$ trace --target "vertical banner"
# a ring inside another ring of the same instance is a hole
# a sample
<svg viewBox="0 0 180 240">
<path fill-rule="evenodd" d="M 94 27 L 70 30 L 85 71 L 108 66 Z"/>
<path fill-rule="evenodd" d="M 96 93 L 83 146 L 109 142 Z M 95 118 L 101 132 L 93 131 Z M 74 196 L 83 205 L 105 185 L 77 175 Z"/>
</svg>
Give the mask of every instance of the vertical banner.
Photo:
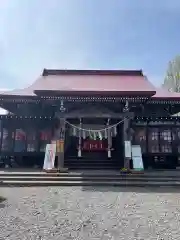
<svg viewBox="0 0 180 240">
<path fill-rule="evenodd" d="M 56 151 L 59 153 L 63 153 L 64 151 L 64 140 L 57 140 L 56 143 Z"/>
<path fill-rule="evenodd" d="M 125 157 L 127 158 L 131 158 L 131 142 L 129 141 L 125 141 Z"/>
<path fill-rule="evenodd" d="M 133 164 L 133 168 L 137 170 L 144 170 L 144 167 L 142 158 L 142 154 L 140 145 L 132 145 L 132 156 Z"/>
<path fill-rule="evenodd" d="M 44 162 L 44 164 L 43 169 L 46 170 L 50 170 L 54 168 L 55 157 L 56 153 L 56 144 L 47 144 L 46 147 Z"/>
</svg>

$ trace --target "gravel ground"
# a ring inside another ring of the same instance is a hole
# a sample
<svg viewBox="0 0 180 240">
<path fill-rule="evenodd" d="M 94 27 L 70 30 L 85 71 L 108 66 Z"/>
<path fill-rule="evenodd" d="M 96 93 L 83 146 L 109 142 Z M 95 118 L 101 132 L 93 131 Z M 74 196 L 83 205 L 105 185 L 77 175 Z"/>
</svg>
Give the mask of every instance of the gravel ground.
<svg viewBox="0 0 180 240">
<path fill-rule="evenodd" d="M 44 240 L 59 240 L 82 239 L 86 240 L 129 239 L 180 239 L 180 224 L 179 220 L 180 212 L 180 191 L 166 192 L 158 190 L 137 189 L 109 188 L 99 188 L 61 187 L 44 187 L 42 188 L 0 188 L 0 195 L 7 197 L 7 201 L 0 204 L 0 239 L 11 240 L 39 239 Z"/>
</svg>

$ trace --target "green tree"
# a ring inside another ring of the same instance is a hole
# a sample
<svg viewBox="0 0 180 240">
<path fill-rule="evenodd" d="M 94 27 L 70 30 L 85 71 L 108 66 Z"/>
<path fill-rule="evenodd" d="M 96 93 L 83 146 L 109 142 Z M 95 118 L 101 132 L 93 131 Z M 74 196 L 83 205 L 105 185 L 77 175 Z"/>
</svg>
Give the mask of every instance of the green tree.
<svg viewBox="0 0 180 240">
<path fill-rule="evenodd" d="M 163 85 L 163 87 L 169 90 L 169 91 L 176 92 L 180 92 L 180 54 L 173 59 L 173 60 L 169 62 L 166 74 Z"/>
</svg>

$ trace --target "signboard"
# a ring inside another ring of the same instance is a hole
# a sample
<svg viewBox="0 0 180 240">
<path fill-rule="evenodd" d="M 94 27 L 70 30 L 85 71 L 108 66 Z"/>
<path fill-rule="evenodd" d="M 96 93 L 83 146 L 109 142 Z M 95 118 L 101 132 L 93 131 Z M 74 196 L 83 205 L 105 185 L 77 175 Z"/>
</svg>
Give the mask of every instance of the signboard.
<svg viewBox="0 0 180 240">
<path fill-rule="evenodd" d="M 132 145 L 132 152 L 133 168 L 136 170 L 144 170 L 143 162 L 142 158 L 142 154 L 140 145 Z"/>
<path fill-rule="evenodd" d="M 107 147 L 108 149 L 107 142 L 106 140 L 91 140 L 87 139 L 89 140 L 84 140 L 83 143 L 83 150 L 88 151 L 106 151 Z"/>
<path fill-rule="evenodd" d="M 56 151 L 60 153 L 63 153 L 64 151 L 64 140 L 57 140 L 56 143 Z"/>
<path fill-rule="evenodd" d="M 61 153 L 65 152 L 64 151 L 64 140 L 52 140 L 51 142 L 52 144 L 56 144 L 56 152 Z"/>
<path fill-rule="evenodd" d="M 55 157 L 56 153 L 56 144 L 47 144 L 46 147 L 44 162 L 44 164 L 43 169 L 48 170 L 50 170 L 54 168 Z"/>
<path fill-rule="evenodd" d="M 125 141 L 125 157 L 127 158 L 131 158 L 131 141 Z"/>
</svg>

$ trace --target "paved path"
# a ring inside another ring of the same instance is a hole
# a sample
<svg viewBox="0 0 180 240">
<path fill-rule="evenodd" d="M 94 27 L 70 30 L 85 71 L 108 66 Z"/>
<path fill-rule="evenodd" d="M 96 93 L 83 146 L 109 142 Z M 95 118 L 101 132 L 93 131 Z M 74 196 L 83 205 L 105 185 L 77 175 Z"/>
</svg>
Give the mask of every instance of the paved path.
<svg viewBox="0 0 180 240">
<path fill-rule="evenodd" d="M 0 240 L 33 240 L 37 239 L 46 240 L 73 240 L 78 239 L 89 240 L 126 239 L 142 239 L 179 239 L 180 233 L 179 221 L 180 217 L 180 191 L 175 190 L 168 193 L 166 189 L 154 189 L 148 191 L 148 189 L 96 188 L 91 188 L 69 187 L 65 188 L 61 187 L 55 188 L 1 188 L 0 194 L 9 198 L 4 204 L 0 203 Z"/>
</svg>

